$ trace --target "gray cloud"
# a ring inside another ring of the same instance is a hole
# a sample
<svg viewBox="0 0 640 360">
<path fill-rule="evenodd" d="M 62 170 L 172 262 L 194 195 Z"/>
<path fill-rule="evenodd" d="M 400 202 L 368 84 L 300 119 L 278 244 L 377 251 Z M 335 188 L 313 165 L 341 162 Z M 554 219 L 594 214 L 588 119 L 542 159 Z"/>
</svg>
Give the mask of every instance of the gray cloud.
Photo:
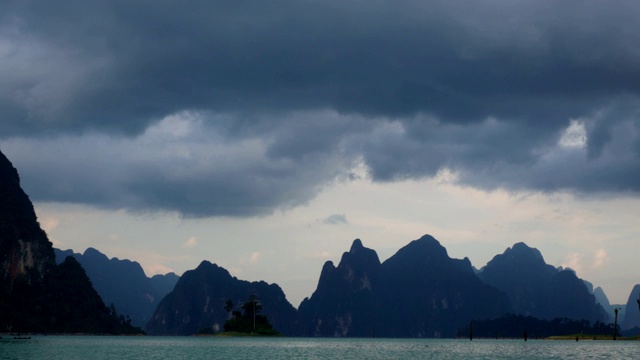
<svg viewBox="0 0 640 360">
<path fill-rule="evenodd" d="M 521 119 L 556 128 L 570 116 L 581 116 L 603 105 L 607 97 L 622 93 L 637 94 L 640 64 L 635 38 L 639 8 L 632 2 L 618 2 L 604 8 L 599 2 L 582 2 L 581 6 L 547 1 L 516 3 L 506 2 L 424 2 L 407 0 L 371 3 L 326 1 L 322 2 L 280 1 L 276 4 L 253 1 L 240 4 L 226 1 L 193 2 L 188 5 L 177 2 L 98 2 L 90 7 L 75 1 L 52 4 L 46 2 L 12 3 L 4 6 L 2 35 L 5 45 L 6 67 L 17 71 L 8 74 L 3 91 L 13 102 L 3 106 L 5 114 L 12 115 L 3 130 L 22 127 L 26 131 L 96 129 L 127 132 L 142 132 L 149 123 L 174 112 L 189 109 L 256 113 L 329 108 L 342 112 L 368 115 L 404 116 L 427 112 L 446 122 L 483 121 L 487 116 Z"/>
<path fill-rule="evenodd" d="M 23 185 L 33 199 L 40 201 L 57 201 L 89 204 L 100 207 L 144 212 L 151 211 L 176 211 L 188 217 L 266 215 L 279 208 L 284 209 L 303 204 L 313 197 L 331 180 L 347 176 L 352 165 L 347 158 L 342 156 L 340 147 L 319 154 L 310 153 L 294 158 L 269 156 L 269 136 L 227 140 L 216 129 L 205 126 L 198 115 L 181 114 L 165 119 L 136 138 L 115 138 L 103 135 L 72 136 L 37 139 L 16 138 L 2 143 L 2 150 L 20 170 Z"/>
<path fill-rule="evenodd" d="M 348 222 L 346 217 L 345 214 L 334 214 L 329 216 L 322 221 L 322 223 L 328 225 L 347 224 Z"/>
<path fill-rule="evenodd" d="M 634 1 L 602 2 L 510 1 L 464 2 L 403 0 L 370 2 L 352 1 L 249 1 L 137 2 L 64 0 L 56 2 L 6 2 L 0 5 L 0 139 L 3 150 L 13 156 L 37 200 L 79 202 L 114 208 L 176 210 L 188 216 L 255 215 L 305 203 L 335 178 L 347 178 L 352 165 L 363 160 L 375 181 L 429 177 L 446 168 L 456 172 L 460 183 L 490 189 L 495 188 L 637 193 L 638 186 L 640 58 L 637 36 L 640 8 Z M 197 115 L 197 129 L 178 139 L 149 139 L 158 128 L 175 126 L 165 118 L 191 112 Z M 587 143 L 582 147 L 564 148 L 557 143 L 573 118 L 584 126 Z"/>
</svg>

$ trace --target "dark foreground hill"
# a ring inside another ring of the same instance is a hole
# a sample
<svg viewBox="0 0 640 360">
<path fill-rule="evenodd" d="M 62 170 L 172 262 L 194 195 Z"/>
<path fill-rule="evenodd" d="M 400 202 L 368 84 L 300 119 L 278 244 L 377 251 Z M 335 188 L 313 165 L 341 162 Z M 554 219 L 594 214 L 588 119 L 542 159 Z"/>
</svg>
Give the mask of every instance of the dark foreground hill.
<svg viewBox="0 0 640 360">
<path fill-rule="evenodd" d="M 69 258 L 56 266 L 53 248 L 45 233 L 39 226 L 32 203 L 21 187 L 18 172 L 0 151 L 0 328 L 16 332 L 35 332 L 50 333 L 54 332 L 117 333 L 139 332 L 111 309 L 105 306 L 80 265 L 75 259 Z"/>
<path fill-rule="evenodd" d="M 126 259 L 110 258 L 93 248 L 87 248 L 83 254 L 74 253 L 70 250 L 62 251 L 55 248 L 56 260 L 59 264 L 68 256 L 72 256 L 82 265 L 93 285 L 103 300 L 105 304 L 113 304 L 117 312 L 130 318 L 132 324 L 143 328 L 150 319 L 156 307 L 162 298 L 172 290 L 179 278 L 176 274 L 157 275 L 151 278 L 147 277 L 139 263 Z"/>
</svg>

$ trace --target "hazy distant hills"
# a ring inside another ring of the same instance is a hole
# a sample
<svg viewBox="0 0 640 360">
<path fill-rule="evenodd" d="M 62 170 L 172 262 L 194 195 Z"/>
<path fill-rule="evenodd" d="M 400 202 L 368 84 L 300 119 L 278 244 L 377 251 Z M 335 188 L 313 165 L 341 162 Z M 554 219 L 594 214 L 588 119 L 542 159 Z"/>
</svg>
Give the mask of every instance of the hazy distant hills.
<svg viewBox="0 0 640 360">
<path fill-rule="evenodd" d="M 596 302 L 600 304 L 607 314 L 608 316 L 608 322 L 614 322 L 614 306 L 610 303 L 608 298 L 604 290 L 600 287 L 593 288 L 593 284 L 583 279 L 583 281 L 587 287 L 589 292 L 595 296 Z M 619 320 L 622 319 L 619 315 Z"/>
<path fill-rule="evenodd" d="M 107 305 L 113 304 L 119 313 L 129 316 L 134 325 L 144 328 L 150 319 L 153 312 L 157 305 L 164 296 L 172 290 L 179 278 L 176 274 L 157 275 L 151 278 L 147 277 L 139 263 L 125 259 L 114 258 L 110 259 L 99 251 L 93 248 L 89 248 L 82 254 L 75 253 L 71 250 L 63 251 L 55 248 L 56 260 L 59 264 L 68 256 L 72 256 L 82 265 L 98 293 Z"/>
<path fill-rule="evenodd" d="M 337 268 L 330 261 L 324 265 L 317 288 L 312 296 L 301 303 L 299 313 L 302 336 L 346 336 L 417 337 L 453 337 L 459 328 L 473 319 L 494 317 L 510 311 L 511 307 L 505 294 L 490 286 L 483 284 L 475 274 L 468 259 L 460 260 L 450 258 L 445 249 L 433 237 L 426 235 L 402 248 L 393 256 L 381 264 L 374 250 L 363 247 L 361 240 L 355 240 L 349 252 L 344 254 Z"/>
<path fill-rule="evenodd" d="M 296 335 L 296 310 L 287 300 L 285 294 L 277 284 L 268 284 L 264 281 L 252 282 L 241 280 L 231 276 L 228 271 L 207 261 L 203 261 L 196 269 L 185 272 L 172 291 L 159 304 L 147 326 L 147 332 L 152 335 L 191 335 L 202 329 L 212 329 L 216 331 L 221 331 L 229 315 L 225 309 L 226 300 L 231 300 L 235 305 L 235 310 L 239 310 L 243 303 L 252 295 L 256 295 L 263 307 L 263 312 L 276 330 L 286 335 Z"/>
<path fill-rule="evenodd" d="M 543 319 L 550 319 L 564 317 L 571 319 L 585 319 L 593 322 L 597 321 L 608 322 L 608 316 L 606 312 L 590 292 L 585 283 L 570 270 L 560 270 L 546 263 L 538 250 L 530 247 L 523 243 L 517 243 L 512 248 L 508 248 L 503 254 L 497 255 L 477 274 L 485 283 L 493 286 L 507 294 L 516 314 L 528 315 Z"/>
<path fill-rule="evenodd" d="M 224 308 L 226 300 L 233 300 L 237 310 L 250 295 L 258 295 L 265 312 L 277 330 L 288 335 L 340 337 L 453 337 L 472 320 L 492 319 L 510 313 L 545 319 L 564 318 L 608 323 L 608 316 L 593 294 L 604 296 L 601 301 L 609 303 L 601 289 L 591 290 L 592 286 L 575 276 L 574 271 L 559 269 L 547 264 L 538 250 L 520 242 L 497 256 L 478 272 L 474 271 L 468 259 L 451 259 L 445 248 L 433 237 L 426 235 L 402 248 L 382 264 L 375 251 L 365 247 L 359 239 L 355 240 L 349 251 L 344 253 L 337 267 L 329 261 L 324 264 L 317 287 L 311 297 L 304 300 L 297 311 L 289 303 L 281 289 L 275 284 L 239 280 L 217 265 L 204 261 L 194 270 L 186 272 L 173 289 L 159 304 L 147 326 L 148 334 L 163 335 L 190 335 L 204 328 L 220 331 L 228 315 Z"/>
</svg>

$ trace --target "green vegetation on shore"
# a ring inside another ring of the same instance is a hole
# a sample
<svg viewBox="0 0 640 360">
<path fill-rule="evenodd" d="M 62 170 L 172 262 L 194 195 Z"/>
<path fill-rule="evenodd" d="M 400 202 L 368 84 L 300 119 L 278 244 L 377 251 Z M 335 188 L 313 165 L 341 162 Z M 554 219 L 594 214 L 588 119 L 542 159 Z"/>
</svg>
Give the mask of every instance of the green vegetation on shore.
<svg viewBox="0 0 640 360">
<path fill-rule="evenodd" d="M 237 310 L 233 310 L 234 306 L 232 300 L 227 300 L 225 304 L 225 309 L 228 314 L 228 319 L 224 325 L 224 331 L 220 333 L 216 333 L 210 328 L 201 329 L 196 335 L 203 336 L 210 335 L 236 337 L 273 336 L 281 336 L 281 334 L 273 328 L 265 315 L 261 314 L 262 306 L 257 296 L 251 295 L 241 308 L 243 312 Z"/>
</svg>

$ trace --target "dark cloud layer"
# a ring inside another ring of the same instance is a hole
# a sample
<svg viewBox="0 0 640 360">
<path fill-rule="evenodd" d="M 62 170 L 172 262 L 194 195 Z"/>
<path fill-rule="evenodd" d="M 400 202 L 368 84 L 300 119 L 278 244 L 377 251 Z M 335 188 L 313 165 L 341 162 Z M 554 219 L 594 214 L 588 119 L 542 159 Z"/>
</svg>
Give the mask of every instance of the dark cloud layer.
<svg viewBox="0 0 640 360">
<path fill-rule="evenodd" d="M 460 183 L 489 189 L 496 188 L 636 193 L 640 189 L 638 95 L 640 88 L 640 5 L 633 1 L 523 1 L 293 1 L 92 1 L 11 1 L 0 4 L 0 139 L 10 151 L 41 140 L 70 142 L 69 146 L 54 146 L 46 167 L 35 150 L 17 155 L 38 199 L 89 203 L 109 207 L 176 210 L 194 216 L 260 214 L 306 202 L 336 177 L 347 177 L 354 162 L 363 161 L 376 181 L 429 177 L 446 168 L 455 172 Z M 192 151 L 222 152 L 211 143 L 222 143 L 235 148 L 221 169 L 221 160 L 203 156 L 185 158 L 163 157 L 163 143 L 152 142 L 154 152 L 136 162 L 125 156 L 111 165 L 121 173 L 102 177 L 103 167 L 90 171 L 90 164 L 108 160 L 80 138 L 100 134 L 136 153 L 162 119 L 186 112 L 198 113 L 199 131 L 180 138 L 179 145 Z M 560 144 L 573 119 L 585 130 L 586 144 Z M 67 151 L 94 154 L 93 160 L 66 163 Z M 84 182 L 65 187 L 69 173 L 88 175 Z M 98 195 L 85 184 L 93 181 L 104 185 Z M 41 181 L 45 168 L 57 175 L 44 176 L 60 181 Z"/>
</svg>

